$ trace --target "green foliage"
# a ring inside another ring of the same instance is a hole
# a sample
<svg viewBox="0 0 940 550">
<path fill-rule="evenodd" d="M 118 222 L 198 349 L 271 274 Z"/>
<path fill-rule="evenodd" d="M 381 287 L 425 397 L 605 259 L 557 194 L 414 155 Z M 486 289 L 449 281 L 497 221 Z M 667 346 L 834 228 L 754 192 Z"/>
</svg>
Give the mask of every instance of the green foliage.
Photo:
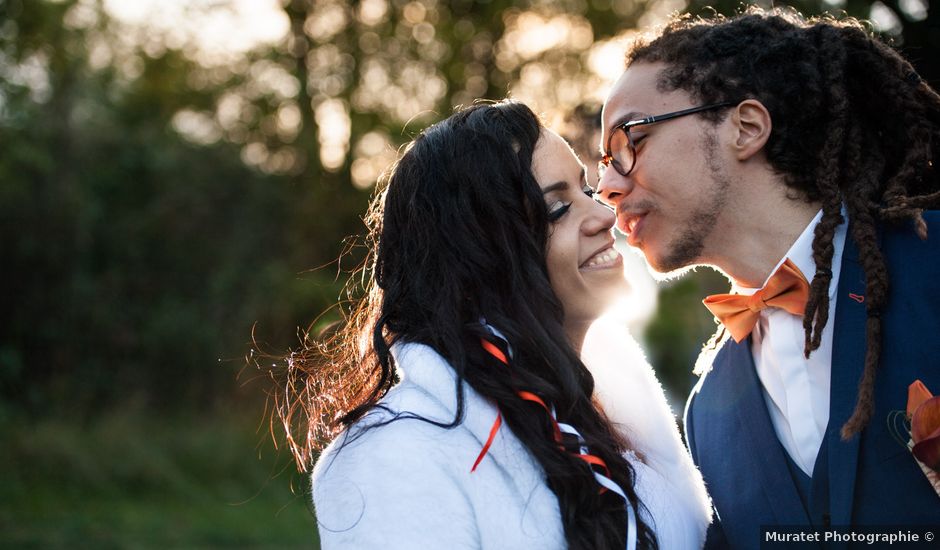
<svg viewBox="0 0 940 550">
<path fill-rule="evenodd" d="M 364 206 L 366 195 L 346 185 L 346 194 L 334 193 L 333 216 L 323 216 L 322 195 L 309 191 L 317 183 L 261 173 L 241 162 L 238 144 L 222 142 L 204 146 L 190 144 L 168 126 L 175 111 L 213 104 L 229 83 L 198 90 L 187 84 L 187 75 L 202 69 L 173 49 L 154 57 L 144 57 L 140 76 L 128 81 L 112 70 L 91 71 L 84 45 L 90 29 L 48 30 L 63 17 L 65 4 L 35 2 L 14 20 L 23 42 L 8 50 L 27 59 L 30 49 L 53 52 L 49 97 L 38 101 L 26 87 L 7 82 L 1 89 L 6 115 L 0 119 L 0 137 L 5 145 L 0 160 L 0 224 L 7 275 L 3 303 L 6 314 L 0 320 L 0 397 L 34 412 L 66 409 L 92 413 L 125 399 L 142 398 L 157 406 L 199 405 L 230 395 L 235 379 L 230 360 L 246 354 L 253 324 L 278 337 L 270 345 L 279 351 L 297 343 L 296 329 L 337 298 L 340 284 L 325 270 L 302 273 L 338 256 L 343 232 L 356 232 L 356 213 Z"/>
<path fill-rule="evenodd" d="M 648 350 L 648 359 L 656 368 L 662 384 L 669 389 L 674 398 L 685 399 L 696 380 L 692 373 L 692 368 L 704 344 L 717 328 L 712 316 L 702 304 L 702 299 L 709 294 L 727 291 L 728 283 L 725 277 L 709 269 L 703 269 L 686 274 L 680 279 L 663 284 L 659 294 L 657 311 L 642 337 L 644 348 Z"/>
<path fill-rule="evenodd" d="M 16 415 L 3 417 L 0 428 L 5 447 L 0 459 L 6 480 L 0 487 L 0 547 L 74 548 L 77 542 L 83 547 L 106 548 L 248 547 L 257 548 L 309 548 L 317 546 L 315 520 L 311 512 L 306 478 L 294 472 L 289 457 L 275 454 L 266 435 L 251 432 L 257 420 L 227 409 L 196 417 L 181 415 L 155 417 L 143 408 L 123 408 L 79 426 L 72 418 L 50 419 L 29 425 Z M 264 467 L 257 458 L 264 457 L 272 466 Z"/>
</svg>

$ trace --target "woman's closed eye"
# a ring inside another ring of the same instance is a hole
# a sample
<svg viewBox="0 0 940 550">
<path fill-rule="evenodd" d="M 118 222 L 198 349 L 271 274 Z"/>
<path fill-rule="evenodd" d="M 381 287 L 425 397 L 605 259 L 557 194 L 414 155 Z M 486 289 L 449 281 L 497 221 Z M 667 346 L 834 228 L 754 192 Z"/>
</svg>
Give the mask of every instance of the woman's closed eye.
<svg viewBox="0 0 940 550">
<path fill-rule="evenodd" d="M 549 208 L 548 216 L 549 222 L 553 223 L 557 221 L 569 211 L 572 204 L 571 202 L 566 203 L 561 201 L 555 201 Z M 585 184 L 581 191 L 588 197 L 593 199 L 596 190 Z"/>
<path fill-rule="evenodd" d="M 571 203 L 564 203 L 560 201 L 557 201 L 549 207 L 548 215 L 548 219 L 551 224 L 561 219 L 561 217 L 565 215 L 571 207 Z"/>
</svg>

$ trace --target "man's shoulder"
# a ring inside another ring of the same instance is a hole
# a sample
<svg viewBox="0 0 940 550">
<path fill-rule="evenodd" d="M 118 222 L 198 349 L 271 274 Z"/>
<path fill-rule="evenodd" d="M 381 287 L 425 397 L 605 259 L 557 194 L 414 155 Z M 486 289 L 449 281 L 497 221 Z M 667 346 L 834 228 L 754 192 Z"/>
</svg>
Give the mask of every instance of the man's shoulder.
<svg viewBox="0 0 940 550">
<path fill-rule="evenodd" d="M 719 327 L 718 331 L 703 347 L 696 361 L 694 373 L 698 375 L 698 379 L 690 393 L 686 405 L 687 412 L 692 405 L 693 401 L 708 401 L 716 398 L 720 399 L 721 390 L 718 388 L 726 384 L 729 373 L 727 368 L 722 368 L 729 360 L 728 356 L 734 343 L 726 331 Z"/>
<path fill-rule="evenodd" d="M 926 227 L 926 239 L 922 238 L 914 222 L 907 221 L 898 223 L 888 223 L 882 224 L 882 231 L 884 238 L 896 243 L 915 243 L 919 245 L 934 248 L 940 246 L 940 210 L 926 210 L 922 212 L 922 218 Z"/>
<path fill-rule="evenodd" d="M 702 348 L 694 364 L 693 373 L 699 377 L 699 383 L 711 370 L 717 357 L 725 347 L 730 338 L 730 333 L 718 322 L 715 332 L 702 347 Z"/>
<path fill-rule="evenodd" d="M 922 240 L 915 235 L 915 238 L 922 241 L 923 245 L 932 250 L 940 248 L 940 210 L 928 210 L 923 212 L 922 216 L 927 226 L 927 240 Z"/>
<path fill-rule="evenodd" d="M 916 280 L 937 278 L 940 284 L 940 210 L 923 211 L 923 219 L 926 225 L 926 238 L 923 238 L 924 232 L 917 229 L 912 222 L 899 224 L 885 224 L 882 233 L 880 247 L 884 253 L 890 276 L 897 281 L 912 279 Z"/>
</svg>

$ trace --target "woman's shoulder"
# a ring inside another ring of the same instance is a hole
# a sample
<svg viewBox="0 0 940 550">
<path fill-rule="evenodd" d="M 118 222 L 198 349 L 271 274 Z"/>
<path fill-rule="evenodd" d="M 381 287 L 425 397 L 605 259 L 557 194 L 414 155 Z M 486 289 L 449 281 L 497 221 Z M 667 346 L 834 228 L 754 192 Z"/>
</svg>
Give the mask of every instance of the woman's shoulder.
<svg viewBox="0 0 940 550">
<path fill-rule="evenodd" d="M 453 415 L 446 415 L 446 411 L 420 400 L 403 399 L 401 400 L 383 400 L 360 420 L 341 432 L 321 454 L 318 464 L 327 458 L 345 454 L 352 458 L 362 455 L 376 459 L 395 454 L 399 451 L 426 451 L 425 447 L 440 447 L 443 438 L 459 438 L 462 430 L 459 421 L 454 427 L 448 426 L 455 420 Z"/>
<path fill-rule="evenodd" d="M 414 475 L 442 475 L 454 466 L 454 457 L 467 453 L 466 449 L 479 446 L 476 436 L 467 428 L 467 418 L 480 414 L 476 393 L 464 383 L 463 410 L 458 414 L 456 378 L 448 364 L 430 348 L 417 344 L 393 347 L 402 379 L 366 415 L 343 431 L 320 455 L 313 472 L 314 496 L 318 485 L 324 490 L 329 490 L 331 479 L 348 478 L 370 485 L 408 483 Z"/>
<path fill-rule="evenodd" d="M 444 443 L 450 440 L 460 440 L 464 435 L 459 422 L 452 427 L 448 426 L 454 422 L 456 416 L 419 388 L 406 381 L 396 386 L 371 410 L 361 419 L 340 433 L 321 454 L 314 470 L 314 480 L 327 474 L 328 469 L 339 468 L 346 470 L 367 470 L 362 464 L 374 465 L 378 464 L 399 465 L 436 459 L 449 448 Z"/>
<path fill-rule="evenodd" d="M 459 466 L 465 465 L 456 458 L 476 445 L 476 440 L 458 424 L 451 428 L 433 424 L 418 413 L 437 413 L 440 421 L 441 408 L 427 405 L 427 399 L 420 396 L 420 390 L 410 387 L 407 382 L 395 387 L 379 407 L 341 434 L 321 454 L 312 473 L 312 495 L 322 537 L 354 537 L 350 541 L 362 542 L 361 538 L 371 536 L 385 517 L 397 516 L 402 532 L 418 532 L 427 525 L 404 526 L 418 517 L 429 517 L 435 505 L 446 509 L 447 516 L 470 509 L 464 486 L 466 474 Z"/>
<path fill-rule="evenodd" d="M 340 434 L 322 454 L 314 474 L 324 475 L 324 466 L 338 462 L 351 469 L 361 461 L 372 463 L 379 461 L 393 462 L 397 464 L 439 458 L 450 452 L 464 440 L 474 440 L 466 425 L 467 418 L 481 413 L 479 397 L 468 384 L 460 384 L 464 398 L 459 406 L 457 398 L 458 387 L 456 375 L 448 362 L 429 346 L 412 343 L 398 343 L 391 347 L 401 380 L 367 414 Z"/>
</svg>

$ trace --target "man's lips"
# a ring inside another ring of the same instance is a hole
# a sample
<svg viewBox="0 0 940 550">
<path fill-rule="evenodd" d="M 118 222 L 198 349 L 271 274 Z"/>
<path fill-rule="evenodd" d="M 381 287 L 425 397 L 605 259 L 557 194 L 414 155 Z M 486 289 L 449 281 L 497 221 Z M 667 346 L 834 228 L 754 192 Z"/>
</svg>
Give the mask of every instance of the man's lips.
<svg viewBox="0 0 940 550">
<path fill-rule="evenodd" d="M 638 225 L 648 213 L 646 210 L 641 212 L 618 212 L 618 221 L 617 226 L 620 231 L 629 237 L 633 235 Z"/>
</svg>

